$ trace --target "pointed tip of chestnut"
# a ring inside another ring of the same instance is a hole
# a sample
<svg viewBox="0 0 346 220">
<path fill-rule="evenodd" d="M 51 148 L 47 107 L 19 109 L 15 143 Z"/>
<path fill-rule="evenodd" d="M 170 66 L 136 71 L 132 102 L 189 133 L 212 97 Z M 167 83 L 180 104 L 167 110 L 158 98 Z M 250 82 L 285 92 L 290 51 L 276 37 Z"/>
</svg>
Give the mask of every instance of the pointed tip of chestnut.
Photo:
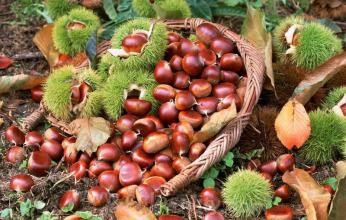
<svg viewBox="0 0 346 220">
<path fill-rule="evenodd" d="M 287 184 L 284 184 L 280 186 L 274 191 L 274 195 L 277 197 L 281 198 L 283 200 L 287 200 L 289 199 L 291 195 L 289 187 Z"/>
<path fill-rule="evenodd" d="M 20 192 L 25 192 L 29 191 L 34 184 L 34 182 L 31 176 L 26 174 L 18 174 L 14 176 L 13 175 L 10 181 L 10 188 L 15 191 Z"/>
</svg>

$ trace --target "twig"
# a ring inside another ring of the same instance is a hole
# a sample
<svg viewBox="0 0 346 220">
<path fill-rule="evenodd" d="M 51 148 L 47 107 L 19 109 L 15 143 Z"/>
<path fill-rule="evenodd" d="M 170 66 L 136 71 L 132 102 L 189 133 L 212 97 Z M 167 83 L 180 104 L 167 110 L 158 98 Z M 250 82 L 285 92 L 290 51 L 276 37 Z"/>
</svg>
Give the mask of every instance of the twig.
<svg viewBox="0 0 346 220">
<path fill-rule="evenodd" d="M 27 52 L 29 53 L 25 53 L 17 54 L 13 56 L 12 55 L 12 59 L 17 60 L 23 60 L 30 59 L 43 58 L 43 56 L 41 52 Z"/>
<path fill-rule="evenodd" d="M 59 184 L 63 182 L 68 179 L 74 175 L 73 171 L 72 173 L 71 173 L 58 181 L 49 189 L 51 190 L 57 186 Z"/>
<path fill-rule="evenodd" d="M 192 211 L 194 215 L 195 220 L 198 220 L 196 210 L 196 203 L 194 198 L 191 194 L 190 198 L 191 196 L 192 204 Z"/>
</svg>

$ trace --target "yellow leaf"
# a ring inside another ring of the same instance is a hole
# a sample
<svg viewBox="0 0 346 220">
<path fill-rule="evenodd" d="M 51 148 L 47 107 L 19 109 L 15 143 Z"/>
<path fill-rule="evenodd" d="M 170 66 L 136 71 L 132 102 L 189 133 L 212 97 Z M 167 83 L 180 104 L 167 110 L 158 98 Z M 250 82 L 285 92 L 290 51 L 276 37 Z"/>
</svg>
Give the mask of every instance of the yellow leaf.
<svg viewBox="0 0 346 220">
<path fill-rule="evenodd" d="M 115 216 L 117 220 L 156 220 L 155 216 L 150 209 L 144 206 L 139 205 L 137 202 L 131 201 L 126 202 L 124 201 L 120 201 L 116 207 L 114 213 Z"/>
<path fill-rule="evenodd" d="M 275 121 L 275 127 L 277 134 L 277 136 L 281 142 L 287 149 L 291 150 L 295 145 L 298 149 L 302 146 L 309 137 L 311 132 L 310 121 L 309 117 L 303 105 L 294 99 L 287 102 L 284 106 L 281 111 L 278 115 Z"/>
</svg>

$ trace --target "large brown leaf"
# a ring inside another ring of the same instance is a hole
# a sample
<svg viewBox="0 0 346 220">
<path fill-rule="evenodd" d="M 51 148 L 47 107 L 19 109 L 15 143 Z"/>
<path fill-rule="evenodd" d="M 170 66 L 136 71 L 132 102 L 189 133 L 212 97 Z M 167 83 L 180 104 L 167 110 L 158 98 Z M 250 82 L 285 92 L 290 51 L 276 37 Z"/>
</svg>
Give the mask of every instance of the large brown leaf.
<svg viewBox="0 0 346 220">
<path fill-rule="evenodd" d="M 116 207 L 114 213 L 115 216 L 117 220 L 155 220 L 157 219 L 150 209 L 144 206 L 142 206 L 137 203 L 133 201 L 127 201 L 129 202 L 121 201 L 120 201 Z"/>
<path fill-rule="evenodd" d="M 45 81 L 47 77 L 45 76 L 36 75 L 18 74 L 20 75 L 16 75 L 8 76 L 10 75 L 2 76 L 0 78 L 0 94 L 8 92 L 12 90 L 25 90 L 30 89 L 41 84 Z"/>
<path fill-rule="evenodd" d="M 85 151 L 90 154 L 96 151 L 98 147 L 106 142 L 110 136 L 111 132 L 110 123 L 104 119 L 100 117 L 93 117 L 89 118 L 85 118 L 77 119 L 71 122 L 69 126 L 72 133 L 77 136 L 76 144 L 74 145 L 76 149 L 81 151 Z"/>
<path fill-rule="evenodd" d="M 329 216 L 329 220 L 343 220 L 345 219 L 346 201 L 346 173 L 346 161 L 340 161 L 336 163 L 336 168 L 338 183 L 337 189 L 333 200 L 330 209 Z"/>
<path fill-rule="evenodd" d="M 295 169 L 291 172 L 287 171 L 282 178 L 283 182 L 287 184 L 298 192 L 300 196 L 303 205 L 305 209 L 307 220 L 327 220 L 328 207 L 331 197 L 330 193 L 329 193 L 320 185 L 305 171 L 301 169 Z"/>
<path fill-rule="evenodd" d="M 278 137 L 281 142 L 286 148 L 290 150 L 294 147 L 300 148 L 305 142 L 309 137 L 311 132 L 310 121 L 309 117 L 303 105 L 294 99 L 289 101 L 285 104 L 275 120 L 275 127 Z"/>
<path fill-rule="evenodd" d="M 201 130 L 194 134 L 193 140 L 192 143 L 200 142 L 204 142 L 215 136 L 219 131 L 233 119 L 237 116 L 237 113 L 235 103 L 233 102 L 231 106 L 228 108 L 215 113 L 210 116 L 210 120 L 201 128 Z"/>
<path fill-rule="evenodd" d="M 307 78 L 300 82 L 298 86 L 295 89 L 292 96 L 301 103 L 305 105 L 310 99 L 322 86 L 342 69 L 346 67 L 346 52 L 344 52 L 335 56 L 323 64 L 318 67 L 309 74 L 308 73 Z"/>
</svg>

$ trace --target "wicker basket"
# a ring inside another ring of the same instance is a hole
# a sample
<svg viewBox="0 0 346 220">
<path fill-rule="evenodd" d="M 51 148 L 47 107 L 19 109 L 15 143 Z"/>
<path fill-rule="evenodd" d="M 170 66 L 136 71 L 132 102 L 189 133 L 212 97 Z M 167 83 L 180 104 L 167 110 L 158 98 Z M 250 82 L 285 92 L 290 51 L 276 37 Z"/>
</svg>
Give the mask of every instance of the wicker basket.
<svg viewBox="0 0 346 220">
<path fill-rule="evenodd" d="M 251 44 L 224 26 L 217 24 L 212 24 L 219 29 L 224 36 L 235 42 L 239 52 L 244 62 L 248 78 L 247 83 L 245 96 L 243 105 L 236 118 L 231 121 L 215 138 L 209 145 L 204 153 L 196 160 L 189 165 L 177 175 L 161 187 L 161 194 L 165 196 L 173 195 L 180 189 L 186 186 L 191 182 L 198 180 L 203 174 L 207 170 L 214 164 L 222 159 L 228 151 L 236 145 L 240 138 L 242 132 L 249 120 L 253 109 L 259 98 L 262 86 L 264 70 L 265 68 L 263 58 Z M 69 128 L 67 123 L 59 121 L 45 111 L 44 105 L 41 104 L 40 108 L 32 114 L 32 119 L 23 123 L 22 127 L 27 130 L 31 129 L 33 125 L 32 123 L 34 119 L 46 117 L 53 125 L 70 134 Z M 167 26 L 170 29 L 178 31 L 187 31 L 194 32 L 197 26 L 208 21 L 196 18 L 189 18 L 191 19 L 179 20 L 165 20 L 163 21 Z M 98 46 L 98 54 L 103 54 L 110 45 L 109 42 L 104 42 Z M 85 63 L 80 67 L 82 67 L 89 64 Z"/>
</svg>

